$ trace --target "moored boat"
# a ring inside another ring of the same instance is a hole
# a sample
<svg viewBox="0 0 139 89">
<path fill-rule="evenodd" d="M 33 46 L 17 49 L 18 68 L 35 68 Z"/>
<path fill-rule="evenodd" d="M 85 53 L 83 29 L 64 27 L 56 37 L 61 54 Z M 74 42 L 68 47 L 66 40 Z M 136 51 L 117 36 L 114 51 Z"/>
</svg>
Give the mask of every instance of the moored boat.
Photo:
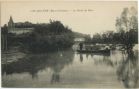
<svg viewBox="0 0 139 89">
<path fill-rule="evenodd" d="M 102 50 L 77 50 L 77 52 L 82 53 L 110 53 L 110 49 L 106 49 Z"/>
<path fill-rule="evenodd" d="M 108 45 L 100 44 L 85 44 L 81 43 L 80 45 L 79 43 L 79 49 L 75 50 L 79 53 L 109 53 L 110 55 L 110 47 Z"/>
</svg>

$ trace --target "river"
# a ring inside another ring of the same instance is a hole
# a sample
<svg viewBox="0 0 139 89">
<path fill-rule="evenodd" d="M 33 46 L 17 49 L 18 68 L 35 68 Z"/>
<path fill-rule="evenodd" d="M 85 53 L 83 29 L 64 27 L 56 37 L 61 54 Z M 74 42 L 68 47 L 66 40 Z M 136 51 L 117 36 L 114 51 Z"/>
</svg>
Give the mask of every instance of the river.
<svg viewBox="0 0 139 89">
<path fill-rule="evenodd" d="M 23 57 L 19 58 L 19 60 L 6 64 L 2 64 L 2 87 L 28 87 L 37 88 L 44 87 L 73 88 L 135 88 L 139 87 L 139 71 L 138 52 L 136 49 L 133 53 L 133 54 L 129 55 L 122 51 L 116 50 L 111 51 L 110 55 L 102 54 L 94 54 L 96 53 L 88 54 L 83 54 L 77 53 L 74 51 L 70 49 L 70 50 L 61 51 L 57 52 L 42 54 L 30 54 L 26 55 Z"/>
</svg>

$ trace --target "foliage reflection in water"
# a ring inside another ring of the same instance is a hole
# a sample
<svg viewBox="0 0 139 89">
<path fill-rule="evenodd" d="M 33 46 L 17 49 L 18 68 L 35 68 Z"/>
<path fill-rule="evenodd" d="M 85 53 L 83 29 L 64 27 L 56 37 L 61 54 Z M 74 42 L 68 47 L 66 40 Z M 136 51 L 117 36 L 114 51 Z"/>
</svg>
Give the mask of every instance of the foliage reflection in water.
<svg viewBox="0 0 139 89">
<path fill-rule="evenodd" d="M 138 57 L 138 53 L 136 50 L 135 52 L 131 51 L 131 54 L 126 54 L 125 52 L 114 50 L 116 51 L 111 51 L 111 54 L 85 54 L 75 53 L 71 50 L 65 50 L 67 51 L 63 51 L 45 54 L 31 54 L 15 62 L 8 64 L 2 64 L 2 86 L 5 87 L 123 87 L 132 88 L 139 87 L 139 81 L 138 83 L 139 77 L 139 72 Z M 23 79 L 22 81 L 26 82 L 28 83 L 23 84 L 18 76 L 25 76 L 30 80 Z M 30 73 L 28 74 L 32 76 L 31 78 L 27 75 L 23 74 L 25 73 Z M 16 78 L 12 76 L 17 76 Z M 11 81 L 14 80 L 18 82 Z M 42 82 L 45 81 L 45 83 Z"/>
</svg>

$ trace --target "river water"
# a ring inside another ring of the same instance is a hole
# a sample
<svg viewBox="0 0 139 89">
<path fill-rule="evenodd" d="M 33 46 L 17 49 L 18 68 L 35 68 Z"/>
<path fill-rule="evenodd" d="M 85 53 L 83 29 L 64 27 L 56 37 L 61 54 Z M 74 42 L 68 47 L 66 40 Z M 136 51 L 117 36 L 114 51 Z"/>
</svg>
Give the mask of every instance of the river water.
<svg viewBox="0 0 139 89">
<path fill-rule="evenodd" d="M 134 88 L 139 87 L 139 71 L 138 52 L 136 49 L 132 54 L 128 55 L 123 51 L 115 50 L 111 51 L 110 55 L 108 54 L 83 54 L 77 53 L 74 51 L 70 49 L 70 50 L 61 51 L 57 52 L 42 54 L 30 54 L 26 55 L 18 60 L 10 63 L 5 64 L 2 64 L 2 87 L 58 87 L 58 88 L 62 87 L 71 88 L 69 87 L 76 88 Z"/>
</svg>

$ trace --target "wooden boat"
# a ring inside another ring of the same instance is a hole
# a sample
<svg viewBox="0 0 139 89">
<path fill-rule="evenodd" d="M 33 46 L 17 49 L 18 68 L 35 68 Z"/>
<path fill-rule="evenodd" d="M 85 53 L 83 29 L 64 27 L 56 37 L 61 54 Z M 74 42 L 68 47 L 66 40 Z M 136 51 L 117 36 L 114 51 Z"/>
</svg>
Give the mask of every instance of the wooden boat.
<svg viewBox="0 0 139 89">
<path fill-rule="evenodd" d="M 102 50 L 77 50 L 77 52 L 82 53 L 110 53 L 110 49 L 106 49 Z"/>
</svg>

